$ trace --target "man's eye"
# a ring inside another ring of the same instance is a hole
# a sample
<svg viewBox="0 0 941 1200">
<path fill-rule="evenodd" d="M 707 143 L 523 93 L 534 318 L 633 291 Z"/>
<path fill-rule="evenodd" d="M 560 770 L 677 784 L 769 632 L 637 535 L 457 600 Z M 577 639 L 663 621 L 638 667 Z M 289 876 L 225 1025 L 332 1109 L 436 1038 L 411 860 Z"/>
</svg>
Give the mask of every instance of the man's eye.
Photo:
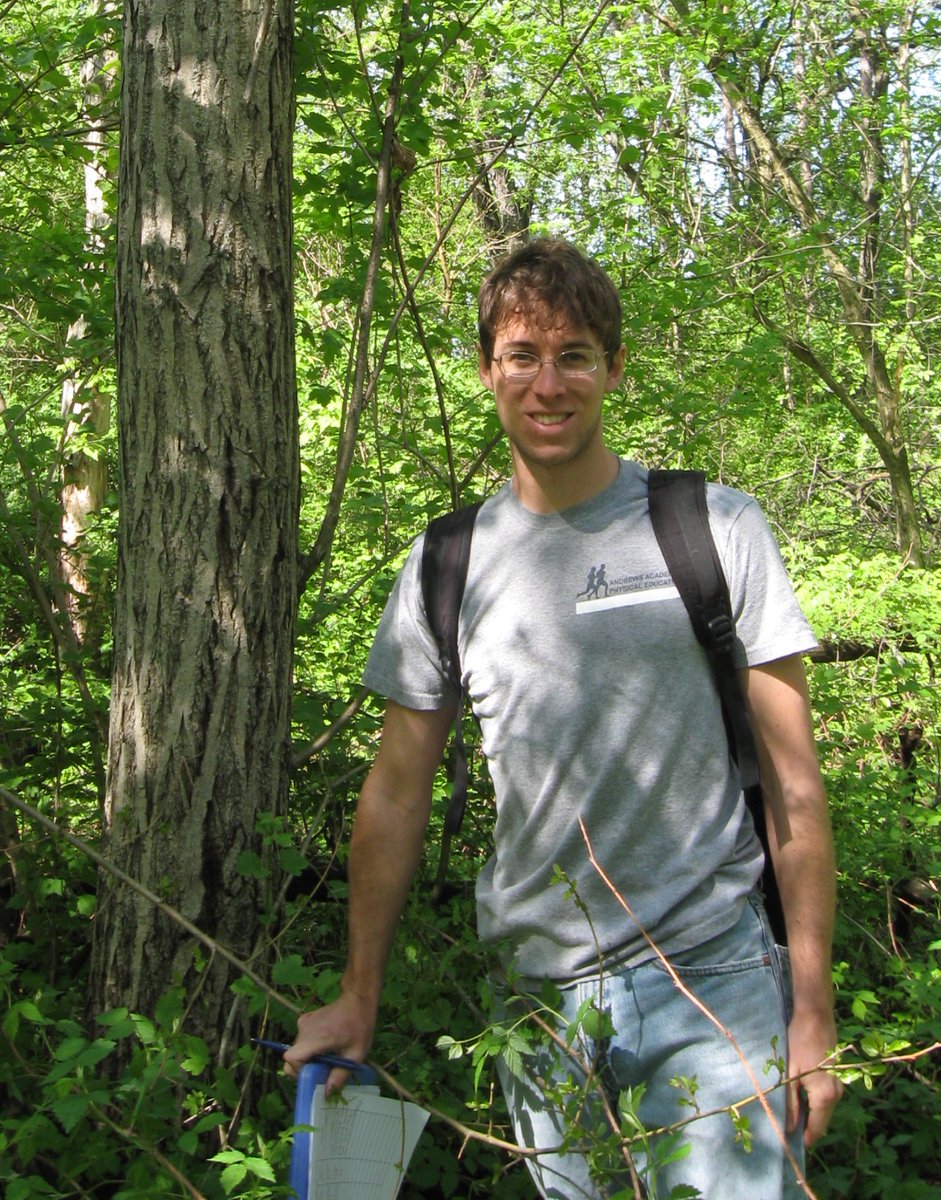
<svg viewBox="0 0 941 1200">
<path fill-rule="evenodd" d="M 594 356 L 587 351 L 579 350 L 564 351 L 559 357 L 557 361 L 562 369 L 583 369 L 591 366 Z"/>
<path fill-rule="evenodd" d="M 528 367 L 538 362 L 537 357 L 531 353 L 519 351 L 510 351 L 503 356 L 511 366 Z"/>
</svg>

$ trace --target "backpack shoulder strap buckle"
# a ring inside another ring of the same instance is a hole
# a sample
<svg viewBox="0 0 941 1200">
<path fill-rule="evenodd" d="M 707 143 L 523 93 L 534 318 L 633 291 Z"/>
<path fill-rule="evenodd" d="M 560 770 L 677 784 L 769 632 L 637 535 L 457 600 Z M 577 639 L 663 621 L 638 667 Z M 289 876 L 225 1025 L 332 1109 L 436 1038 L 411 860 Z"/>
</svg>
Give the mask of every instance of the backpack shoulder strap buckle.
<svg viewBox="0 0 941 1200">
<path fill-rule="evenodd" d="M 734 643 L 734 627 L 730 616 L 726 613 L 721 613 L 705 621 L 705 626 L 712 645 L 719 651 L 725 654 L 731 653 Z"/>
</svg>

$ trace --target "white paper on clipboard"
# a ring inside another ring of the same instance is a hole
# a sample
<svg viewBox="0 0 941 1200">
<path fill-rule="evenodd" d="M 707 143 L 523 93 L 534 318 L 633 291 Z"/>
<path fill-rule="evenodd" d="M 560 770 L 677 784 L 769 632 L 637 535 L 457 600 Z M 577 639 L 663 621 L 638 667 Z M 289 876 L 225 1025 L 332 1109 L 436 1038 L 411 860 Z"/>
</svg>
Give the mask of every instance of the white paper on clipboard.
<svg viewBox="0 0 941 1200">
<path fill-rule="evenodd" d="M 395 1200 L 415 1146 L 429 1115 L 416 1104 L 380 1096 L 377 1086 L 361 1086 L 344 1089 L 339 1099 L 326 1100 L 324 1085 L 314 1087 L 310 1121 L 315 1130 L 310 1137 L 307 1200 Z"/>
</svg>

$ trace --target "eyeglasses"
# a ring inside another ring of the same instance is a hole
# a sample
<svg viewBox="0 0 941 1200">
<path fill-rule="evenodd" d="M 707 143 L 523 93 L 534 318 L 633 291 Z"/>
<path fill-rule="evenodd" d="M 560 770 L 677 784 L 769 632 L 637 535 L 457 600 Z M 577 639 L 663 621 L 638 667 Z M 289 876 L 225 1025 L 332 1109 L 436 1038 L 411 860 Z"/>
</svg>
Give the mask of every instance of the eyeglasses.
<svg viewBox="0 0 941 1200">
<path fill-rule="evenodd" d="M 596 372 L 602 357 L 601 353 L 588 349 L 571 349 L 563 352 L 557 356 L 544 359 L 529 352 L 514 350 L 493 357 L 504 377 L 514 381 L 530 380 L 536 378 L 544 364 L 551 363 L 559 374 L 566 377 L 578 377 L 590 375 Z"/>
</svg>

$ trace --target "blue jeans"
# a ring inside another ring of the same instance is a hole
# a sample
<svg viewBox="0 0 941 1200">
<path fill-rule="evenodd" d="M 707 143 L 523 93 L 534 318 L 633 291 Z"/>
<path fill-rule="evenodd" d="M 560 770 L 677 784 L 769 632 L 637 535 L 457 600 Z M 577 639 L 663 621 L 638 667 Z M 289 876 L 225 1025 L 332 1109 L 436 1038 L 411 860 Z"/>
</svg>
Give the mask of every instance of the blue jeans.
<svg viewBox="0 0 941 1200">
<path fill-rule="evenodd" d="M 748 1125 L 743 1139 L 728 1109 L 755 1094 L 756 1088 L 730 1040 L 680 991 L 659 959 L 640 966 L 582 979 L 561 988 L 561 1006 L 554 1022 L 565 1042 L 568 1023 L 584 1018 L 571 1047 L 580 1064 L 554 1041 L 523 1059 L 523 1080 L 500 1064 L 500 1076 L 519 1144 L 556 1150 L 526 1161 L 542 1196 L 550 1200 L 598 1200 L 635 1194 L 624 1158 L 610 1149 L 590 1166 L 589 1151 L 610 1129 L 610 1113 L 618 1114 L 619 1096 L 632 1088 L 636 1114 L 646 1132 L 685 1123 L 673 1133 L 649 1133 L 631 1144 L 631 1156 L 650 1200 L 666 1197 L 677 1184 L 695 1188 L 705 1200 L 795 1200 L 803 1196 L 778 1135 L 757 1100 L 737 1110 Z M 785 1129 L 785 1095 L 780 1068 L 786 1059 L 786 1027 L 791 1003 L 787 953 L 774 945 L 760 901 L 751 898 L 732 930 L 674 958 L 672 965 L 686 987 L 730 1031 L 765 1094 L 780 1131 Z M 787 1140 L 803 1170 L 802 1138 L 800 1130 Z M 507 1022 L 523 1012 L 519 998 L 506 1005 Z M 634 1132 L 621 1118 L 624 1133 Z"/>
</svg>

